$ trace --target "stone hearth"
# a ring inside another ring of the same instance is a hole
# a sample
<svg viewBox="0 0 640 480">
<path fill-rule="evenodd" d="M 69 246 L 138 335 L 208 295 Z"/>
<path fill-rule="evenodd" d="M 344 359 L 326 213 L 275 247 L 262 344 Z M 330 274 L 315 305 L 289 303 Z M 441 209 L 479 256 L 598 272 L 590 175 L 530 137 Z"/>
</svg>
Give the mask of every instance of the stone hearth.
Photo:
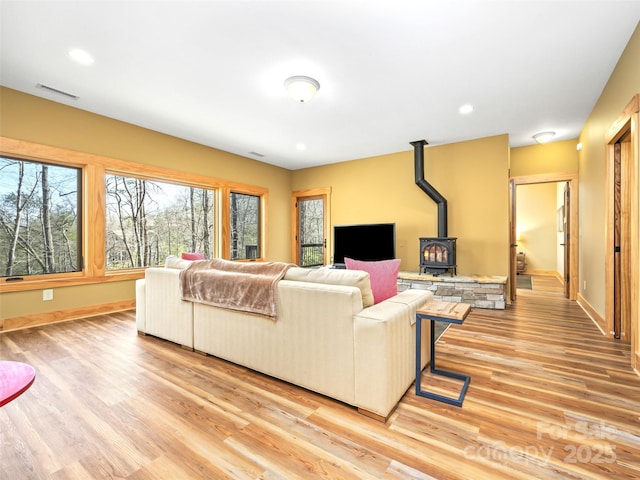
<svg viewBox="0 0 640 480">
<path fill-rule="evenodd" d="M 414 272 L 400 272 L 398 280 L 398 292 L 411 288 L 429 290 L 433 292 L 435 300 L 465 303 L 469 303 L 473 307 L 492 309 L 504 309 L 506 302 L 506 292 L 507 276 L 475 275 L 436 276 Z"/>
</svg>

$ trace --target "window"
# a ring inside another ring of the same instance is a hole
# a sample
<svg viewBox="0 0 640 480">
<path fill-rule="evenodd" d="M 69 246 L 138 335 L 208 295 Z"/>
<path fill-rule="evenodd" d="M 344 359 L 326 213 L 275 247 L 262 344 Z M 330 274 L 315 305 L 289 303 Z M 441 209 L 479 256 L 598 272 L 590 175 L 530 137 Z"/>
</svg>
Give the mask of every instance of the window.
<svg viewBox="0 0 640 480">
<path fill-rule="evenodd" d="M 82 269 L 80 204 L 81 206 L 81 169 L 0 156 L 0 268 L 0 276 L 10 277 L 71 272 L 76 272 Z"/>
<path fill-rule="evenodd" d="M 106 260 L 107 270 L 117 270 L 152 266 L 162 264 L 168 255 L 180 256 L 182 252 L 202 252 L 206 258 L 213 258 L 214 199 L 214 190 L 107 174 L 106 179 Z"/>
<path fill-rule="evenodd" d="M 260 197 L 256 195 L 244 194 L 245 193 L 230 192 L 230 224 L 231 260 L 254 260 L 261 256 L 260 241 Z"/>
<path fill-rule="evenodd" d="M 320 266 L 324 265 L 325 243 L 324 200 L 324 198 L 319 198 L 310 197 L 299 199 L 298 204 L 299 216 L 298 220 L 299 254 L 299 264 L 301 267 Z"/>
<path fill-rule="evenodd" d="M 266 188 L 222 181 L 208 176 L 22 141 L 0 136 L 0 285 L 0 293 L 138 279 L 144 276 L 144 267 L 162 264 L 167 255 L 178 255 L 187 251 L 199 251 L 209 258 L 217 257 L 238 260 L 263 259 L 266 251 L 264 240 L 268 192 Z"/>
<path fill-rule="evenodd" d="M 292 233 L 292 251 L 294 255 L 294 262 L 302 267 L 314 267 L 328 264 L 327 245 L 327 229 L 329 224 L 330 200 L 331 189 L 326 187 L 292 192 L 292 222 L 293 226 Z"/>
</svg>

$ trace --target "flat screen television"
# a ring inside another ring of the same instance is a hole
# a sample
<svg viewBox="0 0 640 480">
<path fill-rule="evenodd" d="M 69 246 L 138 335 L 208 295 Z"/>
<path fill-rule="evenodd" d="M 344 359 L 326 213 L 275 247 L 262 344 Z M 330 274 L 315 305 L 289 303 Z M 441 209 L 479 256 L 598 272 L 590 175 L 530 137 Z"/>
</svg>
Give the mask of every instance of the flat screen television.
<svg viewBox="0 0 640 480">
<path fill-rule="evenodd" d="M 335 225 L 333 231 L 333 245 L 334 249 L 333 260 L 333 264 L 335 268 L 345 268 L 344 259 L 346 257 L 358 260 L 369 261 L 373 261 L 386 260 L 395 258 L 395 223 L 379 223 L 377 224 Z"/>
</svg>

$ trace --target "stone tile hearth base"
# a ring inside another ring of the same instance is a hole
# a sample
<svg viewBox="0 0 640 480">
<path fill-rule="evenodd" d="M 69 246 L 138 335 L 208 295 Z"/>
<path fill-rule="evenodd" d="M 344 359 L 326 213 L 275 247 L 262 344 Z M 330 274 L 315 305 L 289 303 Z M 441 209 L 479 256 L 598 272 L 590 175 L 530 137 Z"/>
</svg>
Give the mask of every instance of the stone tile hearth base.
<svg viewBox="0 0 640 480">
<path fill-rule="evenodd" d="M 464 303 L 470 304 L 474 307 L 492 309 L 504 309 L 506 301 L 506 292 L 507 276 L 472 275 L 464 276 L 451 276 L 447 274 L 436 276 L 414 272 L 400 272 L 398 280 L 398 292 L 410 288 L 431 290 L 436 300 Z"/>
</svg>

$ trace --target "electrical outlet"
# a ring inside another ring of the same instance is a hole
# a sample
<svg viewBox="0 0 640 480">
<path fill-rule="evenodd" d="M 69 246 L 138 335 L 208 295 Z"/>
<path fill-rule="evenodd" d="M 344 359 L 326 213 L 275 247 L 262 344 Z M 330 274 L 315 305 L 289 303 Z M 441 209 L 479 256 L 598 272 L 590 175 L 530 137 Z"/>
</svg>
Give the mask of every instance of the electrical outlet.
<svg viewBox="0 0 640 480">
<path fill-rule="evenodd" d="M 586 291 L 587 287 L 587 282 L 585 279 L 583 282 L 583 290 Z"/>
<path fill-rule="evenodd" d="M 43 301 L 49 301 L 53 300 L 53 289 L 47 289 L 43 290 Z"/>
</svg>

